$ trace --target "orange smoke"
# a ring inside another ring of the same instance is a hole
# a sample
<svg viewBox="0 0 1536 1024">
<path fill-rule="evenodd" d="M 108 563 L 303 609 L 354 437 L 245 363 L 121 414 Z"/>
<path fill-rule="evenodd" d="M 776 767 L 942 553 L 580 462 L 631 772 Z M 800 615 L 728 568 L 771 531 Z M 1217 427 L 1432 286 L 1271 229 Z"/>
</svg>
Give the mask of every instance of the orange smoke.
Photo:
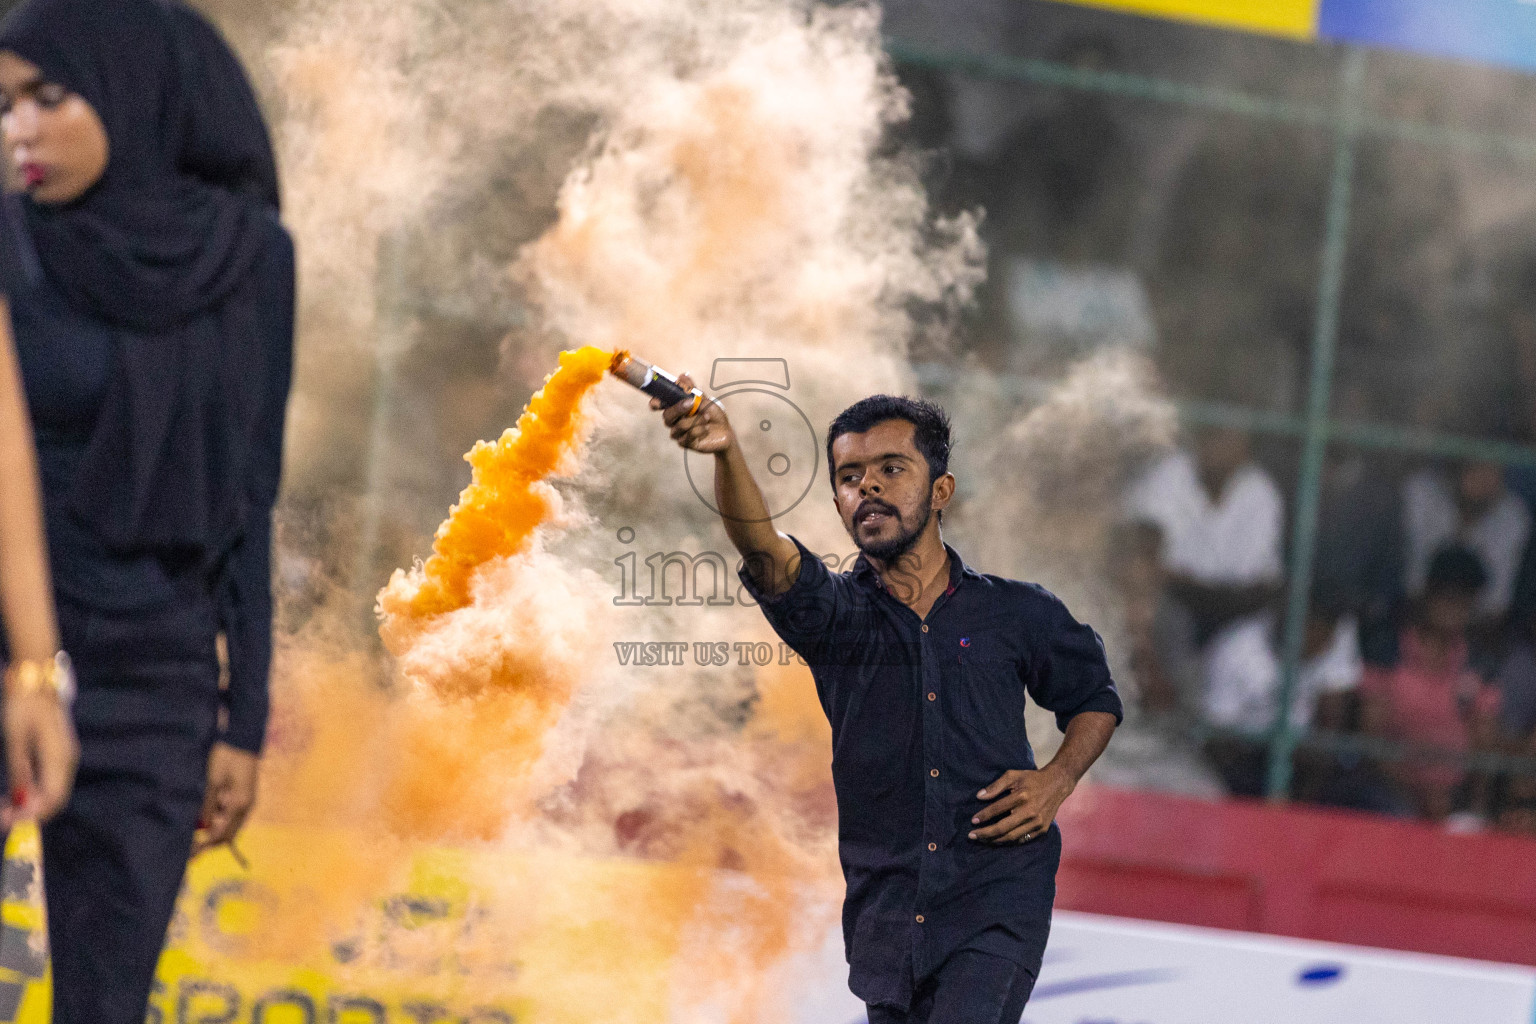
<svg viewBox="0 0 1536 1024">
<path fill-rule="evenodd" d="M 580 680 L 576 662 L 552 650 L 547 636 L 529 635 L 539 607 L 560 603 L 528 556 L 535 532 L 557 512 L 560 498 L 545 479 L 574 462 L 581 436 L 581 402 L 608 370 L 612 354 L 592 347 L 561 353 L 559 367 L 532 398 L 515 426 L 494 442 L 478 442 L 466 458 L 473 468 L 472 480 L 437 531 L 430 559 L 408 572 L 397 570 L 379 597 L 384 643 L 418 691 L 406 697 L 410 712 L 396 716 L 391 733 L 398 763 L 381 798 L 383 815 L 396 835 L 419 840 L 490 839 L 500 835 L 512 818 L 527 810 L 521 784 L 543 749 L 545 735 L 566 708 Z M 519 607 L 514 625 L 495 609 Z M 498 597 L 475 596 L 476 579 Z"/>
<path fill-rule="evenodd" d="M 466 457 L 473 469 L 472 481 L 436 532 L 432 554 L 418 572 L 408 575 L 398 570 L 380 597 L 385 643 L 397 654 L 402 632 L 409 634 L 411 624 L 468 606 L 473 573 L 489 561 L 523 552 L 536 528 L 552 515 L 554 496 L 544 481 L 573 449 L 580 426 L 580 401 L 604 377 L 614 356 L 591 346 L 560 353 L 560 367 L 533 397 L 516 425 L 494 442 L 478 442 Z"/>
<path fill-rule="evenodd" d="M 402 676 L 415 684 L 376 730 L 392 754 L 374 792 L 376 816 L 396 842 L 493 841 L 521 824 L 555 830 L 600 860 L 565 865 L 567 882 L 599 881 L 608 863 L 651 861 L 657 884 L 629 884 L 596 918 L 628 939 L 598 953 L 588 937 L 573 946 L 559 919 L 592 915 L 576 900 L 518 942 L 525 955 L 551 964 L 551 978 L 528 981 L 527 993 L 543 1008 L 568 1007 L 596 979 L 658 985 L 657 998 L 721 1000 L 733 1021 L 753 1020 L 777 999 L 769 969 L 793 950 L 819 940 L 825 917 L 806 910 L 807 892 L 820 891 L 823 906 L 834 818 L 825 769 L 826 728 L 802 668 L 758 670 L 761 706 L 747 730 L 691 736 L 655 731 L 638 722 L 609 724 L 600 747 L 588 748 L 574 777 L 552 795 L 532 785 L 530 772 L 591 666 L 576 649 L 551 650 L 563 635 L 579 648 L 588 634 L 568 618 L 583 603 L 573 591 L 588 584 L 548 565 L 533 538 L 560 507 L 546 476 L 576 470 L 580 449 L 582 399 L 614 364 L 609 353 L 590 347 L 560 354 L 561 366 L 531 402 L 515 429 L 469 453 L 474 479 L 437 532 L 432 558 L 409 572 L 397 572 L 380 596 L 382 634 Z M 581 987 L 557 979 L 579 961 L 591 967 Z M 642 958 L 630 948 L 641 933 L 650 945 Z M 553 898 L 519 890 L 523 905 Z M 582 1011 L 571 1020 L 602 1019 Z"/>
</svg>

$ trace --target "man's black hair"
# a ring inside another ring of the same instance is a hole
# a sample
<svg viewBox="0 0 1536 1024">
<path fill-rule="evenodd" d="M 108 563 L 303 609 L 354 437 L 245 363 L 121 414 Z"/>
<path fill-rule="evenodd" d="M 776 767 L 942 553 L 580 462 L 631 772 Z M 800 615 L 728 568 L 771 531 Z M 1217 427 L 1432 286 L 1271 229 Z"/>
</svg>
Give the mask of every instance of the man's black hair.
<svg viewBox="0 0 1536 1024">
<path fill-rule="evenodd" d="M 914 425 L 913 444 L 926 460 L 930 474 L 930 485 L 947 472 L 951 446 L 951 426 L 947 415 L 941 407 L 925 400 L 879 394 L 862 400 L 846 409 L 836 417 L 828 429 L 826 447 L 827 461 L 834 488 L 836 484 L 836 472 L 832 451 L 835 440 L 845 434 L 866 432 L 880 423 L 891 420 L 904 420 Z"/>
<path fill-rule="evenodd" d="M 1451 544 L 1441 548 L 1433 555 L 1426 574 L 1425 593 L 1450 593 L 1471 596 L 1481 591 L 1488 581 L 1488 573 L 1482 559 L 1473 551 L 1463 545 Z"/>
</svg>

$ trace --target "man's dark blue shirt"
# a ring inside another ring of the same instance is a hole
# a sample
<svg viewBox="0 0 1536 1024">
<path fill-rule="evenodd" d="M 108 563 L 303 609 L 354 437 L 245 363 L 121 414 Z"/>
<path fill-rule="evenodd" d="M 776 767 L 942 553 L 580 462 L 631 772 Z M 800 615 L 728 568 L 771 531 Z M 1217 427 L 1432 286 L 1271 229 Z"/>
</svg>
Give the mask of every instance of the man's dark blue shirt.
<svg viewBox="0 0 1536 1024">
<path fill-rule="evenodd" d="M 1025 693 L 1055 715 L 1062 730 L 1073 716 L 1090 710 L 1123 715 L 1098 634 L 1072 617 L 1060 600 L 1039 586 L 975 572 L 949 546 L 950 583 L 924 620 L 887 590 L 871 564 L 861 556 L 851 572 L 834 574 L 796 539 L 802 559 L 797 579 L 785 594 L 767 598 L 744 567 L 740 575 L 779 636 L 809 663 L 833 734 L 832 770 L 839 814 L 839 852 L 847 886 L 843 920 L 851 990 L 867 1003 L 908 1008 L 915 983 L 934 973 L 952 953 L 971 948 L 1007 958 L 1038 974 L 1048 933 L 1061 845 L 1058 827 L 1025 844 L 995 845 L 968 840 L 972 818 L 985 804 L 976 794 L 1009 770 L 1036 768 L 1025 726 Z"/>
</svg>

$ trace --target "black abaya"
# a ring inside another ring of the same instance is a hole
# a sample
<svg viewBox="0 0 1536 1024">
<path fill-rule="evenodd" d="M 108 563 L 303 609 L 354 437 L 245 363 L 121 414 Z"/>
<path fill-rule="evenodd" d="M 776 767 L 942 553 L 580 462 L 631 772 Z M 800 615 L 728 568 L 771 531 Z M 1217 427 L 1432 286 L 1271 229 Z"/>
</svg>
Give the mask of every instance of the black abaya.
<svg viewBox="0 0 1536 1024">
<path fill-rule="evenodd" d="M 292 358 L 295 267 L 291 242 L 277 221 L 277 178 L 267 131 L 238 61 L 210 25 L 177 0 L 28 0 L 0 26 L 0 44 L 91 103 L 107 130 L 112 155 L 104 178 L 76 203 L 50 207 L 23 198 L 24 237 L 42 274 L 10 295 L 22 371 L 35 421 L 62 636 L 81 677 L 75 715 L 83 749 L 75 791 L 66 809 L 42 830 L 57 1024 L 140 1024 L 202 804 L 209 750 L 217 740 L 258 753 L 265 733 L 271 641 L 270 548 Z M 229 686 L 221 695 L 215 638 L 222 631 L 229 642 Z"/>
</svg>

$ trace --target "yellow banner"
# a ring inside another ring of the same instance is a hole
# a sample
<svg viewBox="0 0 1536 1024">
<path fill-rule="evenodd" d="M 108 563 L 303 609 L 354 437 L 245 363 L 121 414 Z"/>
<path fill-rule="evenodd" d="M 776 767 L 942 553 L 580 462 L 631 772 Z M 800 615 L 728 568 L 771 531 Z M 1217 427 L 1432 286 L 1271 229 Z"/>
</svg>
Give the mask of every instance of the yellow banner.
<svg viewBox="0 0 1536 1024">
<path fill-rule="evenodd" d="M 599 1019 L 587 1006 L 622 1006 L 640 1024 L 667 1020 L 667 963 L 677 935 L 666 925 L 616 934 L 605 909 L 676 883 L 678 869 L 638 862 L 538 858 L 488 850 L 422 849 L 411 857 L 410 870 L 353 930 L 315 943 L 305 941 L 305 917 L 333 894 L 306 889 L 315 860 L 343 863 L 356 852 L 358 837 L 343 833 L 253 825 L 242 837 L 254 871 L 245 870 L 223 849 L 194 860 L 179 901 L 149 1006 L 146 1024 L 512 1024 L 518 1021 Z M 49 1024 L 51 1000 L 35 827 L 26 824 L 13 831 L 6 847 L 3 928 L 0 938 L 0 1024 Z M 516 891 L 574 889 L 551 908 L 506 904 L 505 895 L 486 889 L 485 879 L 517 881 Z"/>
<path fill-rule="evenodd" d="M 1319 0 L 1056 0 L 1063 2 L 1148 16 L 1187 21 L 1221 27 L 1303 39 L 1313 39 L 1317 35 Z"/>
<path fill-rule="evenodd" d="M 721 995 L 773 1003 L 804 974 L 802 962 L 781 966 L 776 959 L 790 933 L 750 929 L 764 908 L 805 930 L 816 950 L 838 917 L 830 892 L 797 881 L 782 891 L 758 891 L 746 875 L 708 867 L 623 858 L 574 857 L 560 850 L 511 850 L 488 843 L 462 847 L 426 846 L 328 829 L 253 824 L 241 835 L 249 869 L 222 848 L 192 862 L 173 918 L 148 1007 L 146 1024 L 574 1024 L 591 1021 L 662 1024 L 679 1019 L 727 1019 L 713 1001 Z M 13 830 L 5 848 L 3 926 L 0 930 L 0 1024 L 49 1024 L 51 999 L 38 831 L 28 824 Z M 696 931 L 695 896 L 708 890 L 733 917 L 722 931 Z M 677 1016 L 697 1003 L 700 1017 Z"/>
<path fill-rule="evenodd" d="M 48 965 L 39 863 L 41 858 L 40 837 L 37 828 L 28 822 L 12 829 L 6 842 L 3 878 L 4 903 L 0 908 L 0 998 L 0 1023 L 24 1022 L 28 1024 L 48 1024 L 51 1016 L 50 995 L 46 977 Z"/>
</svg>

